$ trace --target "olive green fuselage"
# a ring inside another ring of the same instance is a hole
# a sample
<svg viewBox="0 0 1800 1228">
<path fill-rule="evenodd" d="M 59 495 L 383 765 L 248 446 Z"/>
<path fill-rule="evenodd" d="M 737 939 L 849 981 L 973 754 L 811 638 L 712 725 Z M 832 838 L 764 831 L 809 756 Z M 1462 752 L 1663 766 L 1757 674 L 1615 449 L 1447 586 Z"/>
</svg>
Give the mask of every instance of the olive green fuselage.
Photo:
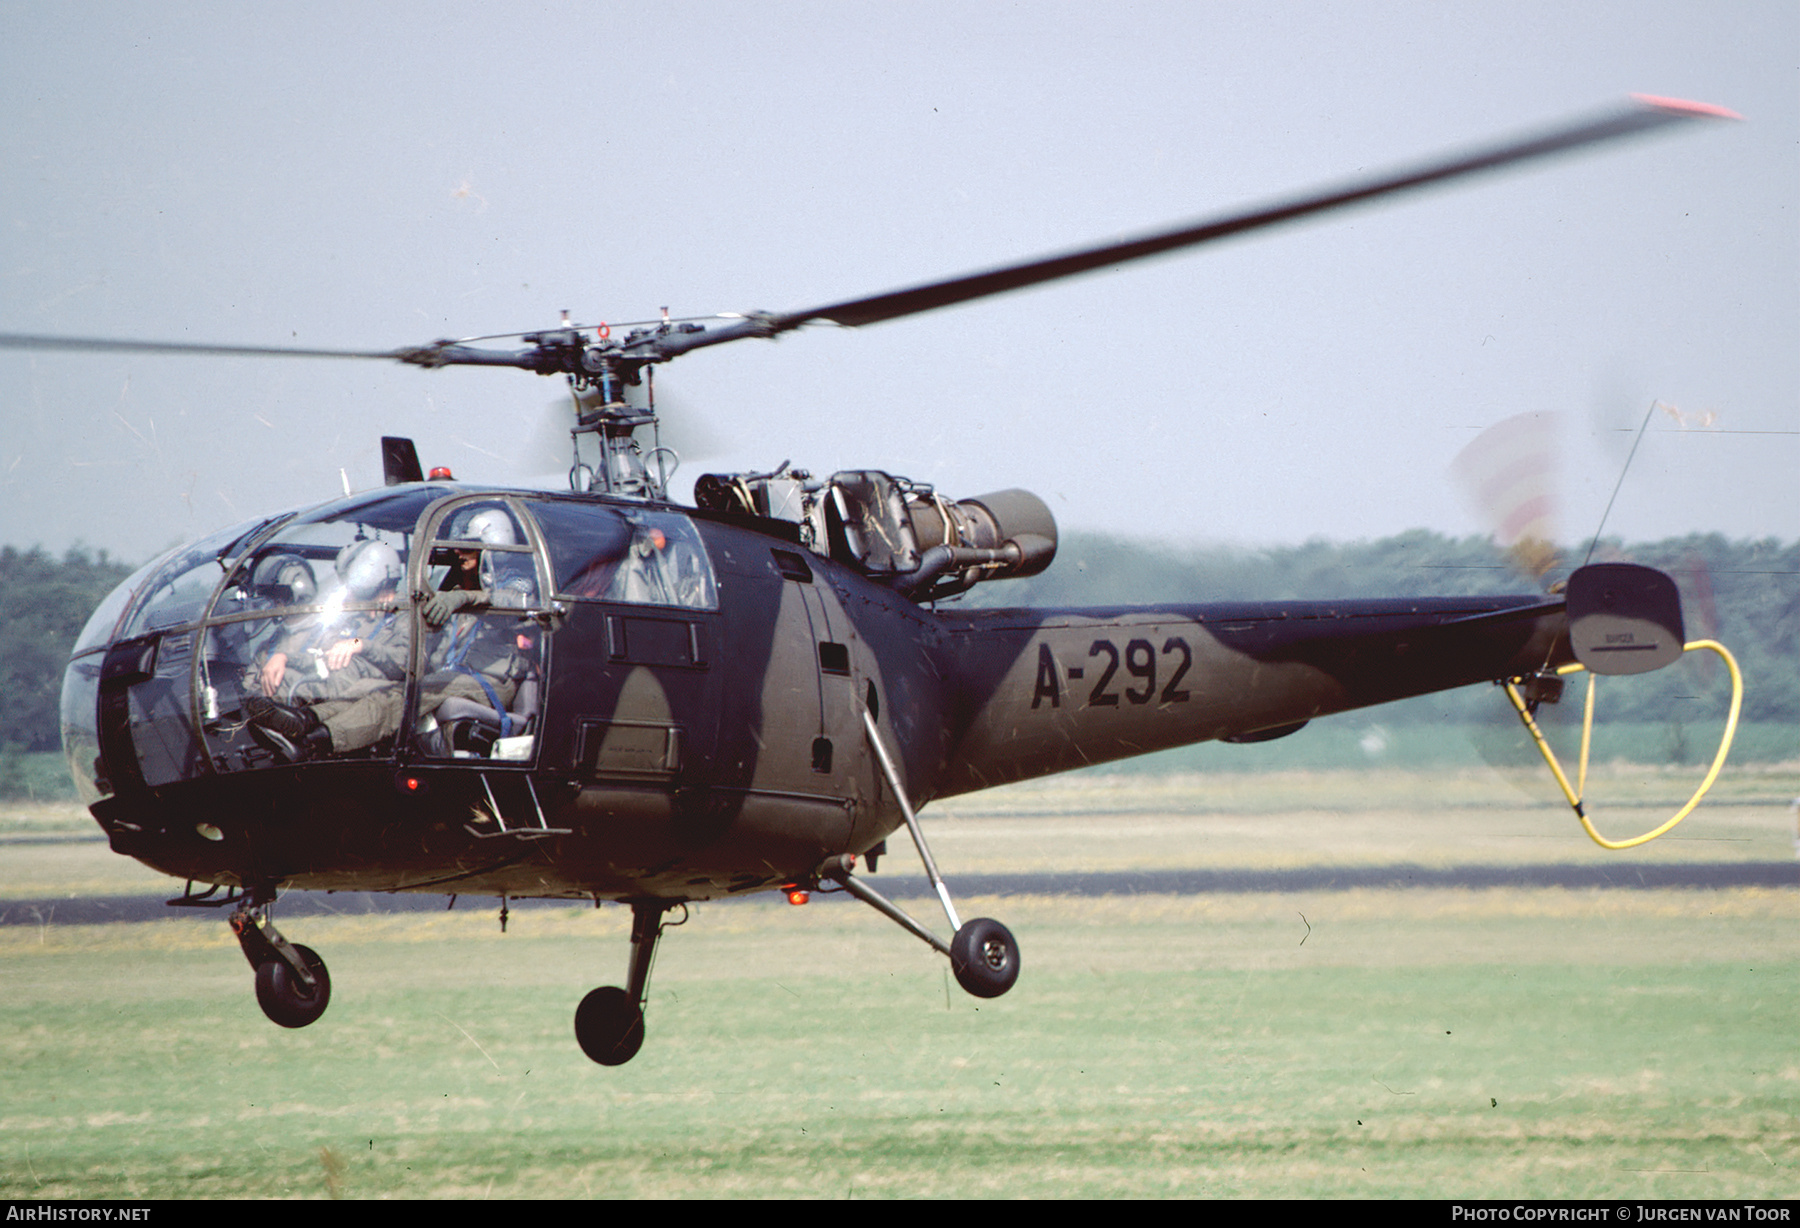
<svg viewBox="0 0 1800 1228">
<path fill-rule="evenodd" d="M 177 877 L 236 886 L 644 900 L 704 899 L 810 881 L 826 858 L 873 849 L 902 823 L 902 810 L 871 746 L 868 715 L 913 803 L 1207 739 L 1268 737 L 1329 713 L 1518 674 L 1567 658 L 1561 602 L 1520 597 L 1174 606 L 1111 609 L 932 611 L 762 525 L 695 516 L 716 583 L 716 602 L 686 606 L 594 599 L 566 601 L 542 638 L 542 701 L 528 755 L 509 759 L 435 756 L 399 736 L 353 755 L 298 763 L 262 754 L 219 708 L 219 673 L 199 660 L 223 637 L 200 621 L 121 640 L 72 663 L 64 701 L 71 761 L 94 781 L 93 811 L 118 850 Z M 81 709 L 88 704 L 95 732 L 82 736 Z"/>
</svg>

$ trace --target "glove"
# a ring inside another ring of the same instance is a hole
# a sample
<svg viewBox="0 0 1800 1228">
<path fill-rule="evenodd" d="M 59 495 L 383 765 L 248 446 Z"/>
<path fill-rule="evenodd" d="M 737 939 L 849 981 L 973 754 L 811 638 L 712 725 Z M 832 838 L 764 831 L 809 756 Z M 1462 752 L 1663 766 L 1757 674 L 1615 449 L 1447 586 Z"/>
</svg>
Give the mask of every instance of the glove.
<svg viewBox="0 0 1800 1228">
<path fill-rule="evenodd" d="M 466 606 L 486 603 L 489 597 L 484 590 L 452 590 L 433 593 L 423 602 L 422 613 L 425 620 L 432 628 L 441 627 L 455 614 Z"/>
</svg>

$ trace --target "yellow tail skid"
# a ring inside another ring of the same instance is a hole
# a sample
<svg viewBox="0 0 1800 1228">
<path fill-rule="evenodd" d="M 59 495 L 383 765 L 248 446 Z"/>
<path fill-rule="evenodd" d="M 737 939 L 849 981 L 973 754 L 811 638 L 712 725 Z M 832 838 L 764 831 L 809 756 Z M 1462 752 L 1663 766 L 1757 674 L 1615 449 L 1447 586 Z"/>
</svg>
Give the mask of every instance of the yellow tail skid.
<svg viewBox="0 0 1800 1228">
<path fill-rule="evenodd" d="M 1572 787 L 1556 755 L 1544 737 L 1517 683 L 1518 678 L 1504 682 L 1507 694 L 1587 834 L 1602 847 L 1614 850 L 1636 847 L 1664 835 L 1688 816 L 1714 784 L 1728 755 L 1737 727 L 1743 695 L 1742 673 L 1733 655 L 1721 644 L 1711 639 L 1684 643 L 1683 653 L 1708 649 L 1723 658 L 1732 679 L 1732 694 L 1726 724 L 1715 756 L 1702 782 L 1686 803 L 1667 821 L 1645 834 L 1618 842 L 1602 837 L 1586 814 L 1583 802 L 1594 718 L 1597 677 L 1590 672 L 1584 712 L 1577 783 Z M 1584 671 L 1586 667 L 1576 662 L 1558 667 L 1559 676 Z"/>
</svg>

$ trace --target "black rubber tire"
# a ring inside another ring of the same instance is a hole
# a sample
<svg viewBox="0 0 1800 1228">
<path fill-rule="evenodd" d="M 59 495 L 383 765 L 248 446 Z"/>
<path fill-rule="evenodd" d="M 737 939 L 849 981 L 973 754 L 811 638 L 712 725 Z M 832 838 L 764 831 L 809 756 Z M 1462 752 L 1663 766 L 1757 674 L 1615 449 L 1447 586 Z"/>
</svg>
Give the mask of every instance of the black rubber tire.
<svg viewBox="0 0 1800 1228">
<path fill-rule="evenodd" d="M 296 944 L 295 949 L 318 984 L 309 992 L 284 961 L 273 959 L 258 965 L 255 972 L 256 995 L 259 1005 L 267 1017 L 279 1026 L 295 1029 L 310 1025 L 322 1016 L 330 1001 L 330 978 L 324 962 L 310 947 Z"/>
<path fill-rule="evenodd" d="M 978 918 L 964 924 L 952 939 L 950 956 L 953 972 L 960 985 L 974 997 L 996 998 L 1008 992 L 1017 981 L 1020 970 L 1020 954 L 1018 944 L 1005 926 L 992 919 Z"/>
<path fill-rule="evenodd" d="M 575 1034 L 583 1051 L 592 1061 L 605 1066 L 619 1066 L 631 1060 L 641 1048 L 645 1035 L 644 1014 L 621 988 L 609 986 L 591 991 L 581 1002 L 575 1015 Z"/>
</svg>

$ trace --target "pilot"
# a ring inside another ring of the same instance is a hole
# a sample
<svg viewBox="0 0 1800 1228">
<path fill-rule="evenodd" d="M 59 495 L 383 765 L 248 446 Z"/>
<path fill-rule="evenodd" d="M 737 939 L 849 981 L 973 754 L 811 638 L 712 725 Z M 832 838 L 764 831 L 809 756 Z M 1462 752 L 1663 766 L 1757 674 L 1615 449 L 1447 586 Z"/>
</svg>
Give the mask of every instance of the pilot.
<svg viewBox="0 0 1800 1228">
<path fill-rule="evenodd" d="M 438 633 L 428 655 L 428 672 L 421 682 L 418 716 L 422 719 L 441 713 L 444 720 L 475 715 L 507 737 L 515 733 L 514 708 L 522 686 L 532 676 L 533 637 L 515 631 L 506 620 L 478 617 L 473 610 L 526 609 L 532 605 L 537 589 L 530 554 L 491 549 L 518 544 L 517 530 L 506 510 L 490 506 L 474 510 L 451 533 L 456 560 L 435 594 L 421 594 L 423 620 Z"/>
<path fill-rule="evenodd" d="M 275 607 L 307 605 L 317 600 L 317 584 L 310 564 L 301 556 L 291 553 L 281 553 L 262 558 L 252 572 L 251 589 L 253 596 Z"/>
<path fill-rule="evenodd" d="M 302 556 L 284 552 L 263 557 L 252 567 L 247 586 L 236 589 L 235 598 L 241 611 L 262 611 L 314 604 L 317 600 L 317 586 L 311 566 Z M 280 641 L 290 624 L 300 616 L 279 614 L 272 618 L 228 622 L 215 625 L 211 633 L 217 637 L 221 659 L 246 662 L 264 656 L 270 646 Z"/>
<path fill-rule="evenodd" d="M 246 707 L 253 733 L 292 760 L 351 752 L 372 745 L 398 728 L 409 648 L 406 621 L 395 609 L 395 596 L 405 568 L 399 552 L 384 542 L 364 538 L 339 551 L 335 566 L 348 600 L 378 603 L 384 608 L 323 616 L 289 632 L 264 662 L 258 679 L 263 694 L 248 697 Z"/>
</svg>

